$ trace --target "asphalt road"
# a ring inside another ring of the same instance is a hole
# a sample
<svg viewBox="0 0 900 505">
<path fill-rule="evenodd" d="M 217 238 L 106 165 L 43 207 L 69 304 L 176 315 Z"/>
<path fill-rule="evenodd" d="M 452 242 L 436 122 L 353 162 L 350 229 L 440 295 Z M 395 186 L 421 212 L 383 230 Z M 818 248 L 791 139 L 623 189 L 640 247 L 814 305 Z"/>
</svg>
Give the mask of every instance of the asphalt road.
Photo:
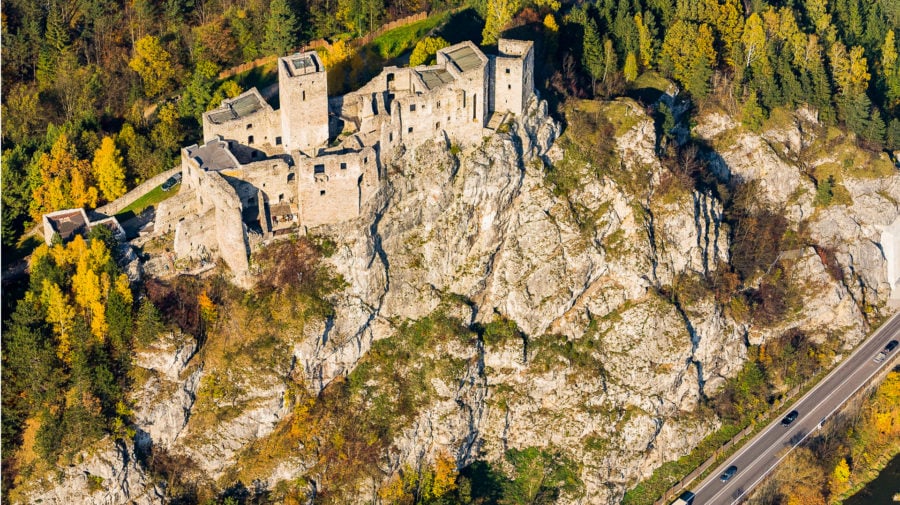
<svg viewBox="0 0 900 505">
<path fill-rule="evenodd" d="M 894 358 L 900 348 L 895 349 L 881 364 L 872 360 L 892 338 L 900 340 L 900 314 L 896 314 L 863 343 L 857 350 L 791 407 L 784 412 L 692 490 L 696 493 L 694 505 L 722 505 L 738 503 L 776 467 L 791 449 L 820 427 L 820 423 L 840 408 L 871 377 Z M 781 419 L 791 410 L 798 410 L 799 417 L 788 427 L 781 426 Z M 722 482 L 719 477 L 729 465 L 736 465 L 738 470 L 728 482 Z"/>
</svg>

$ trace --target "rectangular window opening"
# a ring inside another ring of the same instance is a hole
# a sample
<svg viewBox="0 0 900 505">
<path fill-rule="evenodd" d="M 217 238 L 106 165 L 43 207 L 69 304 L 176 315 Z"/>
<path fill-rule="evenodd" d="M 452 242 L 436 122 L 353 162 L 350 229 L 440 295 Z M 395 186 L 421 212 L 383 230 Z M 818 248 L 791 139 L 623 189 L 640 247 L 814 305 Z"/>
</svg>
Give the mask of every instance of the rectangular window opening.
<svg viewBox="0 0 900 505">
<path fill-rule="evenodd" d="M 320 190 L 320 196 L 324 196 L 326 192 L 325 190 Z"/>
<path fill-rule="evenodd" d="M 248 135 L 248 144 L 253 144 L 254 142 L 254 136 L 250 135 L 249 137 Z"/>
<path fill-rule="evenodd" d="M 246 130 L 247 128 L 248 130 L 252 128 L 252 124 L 247 124 L 246 126 Z"/>
<path fill-rule="evenodd" d="M 275 144 L 277 145 L 281 145 L 282 143 L 282 137 L 278 136 L 276 136 L 275 139 Z"/>
<path fill-rule="evenodd" d="M 416 104 L 410 104 L 409 108 L 410 112 L 415 112 L 416 110 Z"/>
<path fill-rule="evenodd" d="M 325 173 L 325 165 L 323 164 L 319 164 L 314 166 L 314 173 L 317 174 L 321 174 Z"/>
<path fill-rule="evenodd" d="M 413 131 L 413 127 L 408 127 L 408 133 L 412 133 Z"/>
<path fill-rule="evenodd" d="M 340 164 L 340 169 L 342 170 L 346 170 L 347 168 L 347 164 L 343 162 L 341 163 Z"/>
</svg>

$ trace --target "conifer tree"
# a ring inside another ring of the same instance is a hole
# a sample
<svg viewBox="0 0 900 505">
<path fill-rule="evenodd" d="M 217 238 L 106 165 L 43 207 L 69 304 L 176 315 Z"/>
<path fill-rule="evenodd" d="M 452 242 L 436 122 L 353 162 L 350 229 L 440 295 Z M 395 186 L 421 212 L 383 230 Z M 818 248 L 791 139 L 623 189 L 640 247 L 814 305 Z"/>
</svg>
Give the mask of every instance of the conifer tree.
<svg viewBox="0 0 900 505">
<path fill-rule="evenodd" d="M 589 18 L 584 25 L 584 32 L 582 58 L 582 64 L 592 78 L 592 92 L 596 86 L 596 82 L 603 77 L 604 67 L 604 60 L 603 47 L 597 26 L 593 19 Z"/>
<path fill-rule="evenodd" d="M 263 48 L 266 53 L 277 56 L 283 56 L 288 54 L 296 47 L 297 43 L 296 37 L 299 26 L 296 16 L 288 4 L 286 0 L 272 0 L 268 19 L 266 23 L 265 34 Z"/>
</svg>

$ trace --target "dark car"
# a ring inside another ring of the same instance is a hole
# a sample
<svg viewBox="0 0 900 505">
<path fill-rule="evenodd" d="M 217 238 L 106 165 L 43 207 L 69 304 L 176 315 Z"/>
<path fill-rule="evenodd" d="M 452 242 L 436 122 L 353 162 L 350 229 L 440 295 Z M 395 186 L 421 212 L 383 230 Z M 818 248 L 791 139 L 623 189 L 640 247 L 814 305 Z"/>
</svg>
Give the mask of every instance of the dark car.
<svg viewBox="0 0 900 505">
<path fill-rule="evenodd" d="M 737 471 L 737 467 L 735 465 L 731 465 L 726 469 L 720 477 L 721 482 L 726 482 L 732 478 Z"/>
<path fill-rule="evenodd" d="M 781 424 L 784 426 L 788 426 L 794 422 L 797 418 L 799 414 L 798 411 L 794 410 L 790 412 L 782 419 Z"/>
<path fill-rule="evenodd" d="M 877 354 L 874 359 L 875 362 L 880 363 L 885 360 L 888 354 L 899 345 L 897 340 L 891 340 L 885 347 L 882 351 Z"/>
<path fill-rule="evenodd" d="M 695 495 L 692 491 L 684 491 L 671 505 L 692 505 L 694 501 Z"/>
<path fill-rule="evenodd" d="M 161 189 L 164 191 L 168 191 L 172 188 L 179 183 L 183 175 L 179 172 L 169 178 L 162 184 Z"/>
</svg>

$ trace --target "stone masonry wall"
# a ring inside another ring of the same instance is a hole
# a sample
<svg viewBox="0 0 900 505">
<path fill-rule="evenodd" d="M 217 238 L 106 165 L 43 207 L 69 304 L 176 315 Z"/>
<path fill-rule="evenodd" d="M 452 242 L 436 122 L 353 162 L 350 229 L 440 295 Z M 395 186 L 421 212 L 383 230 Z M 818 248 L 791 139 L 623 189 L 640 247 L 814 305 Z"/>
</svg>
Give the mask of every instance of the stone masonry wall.
<svg viewBox="0 0 900 505">
<path fill-rule="evenodd" d="M 301 158 L 298 162 L 300 213 L 301 223 L 309 227 L 340 222 L 358 217 L 361 204 L 377 188 L 378 174 L 378 162 L 375 149 L 367 147 L 358 152 L 328 154 L 313 158 Z"/>
<path fill-rule="evenodd" d="M 329 131 L 328 126 L 328 111 L 327 78 L 323 64 L 315 52 L 301 53 L 313 60 L 320 70 L 307 74 L 293 76 L 289 68 L 289 58 L 280 58 L 278 64 L 281 128 L 285 150 L 289 152 L 298 149 L 304 152 L 310 152 L 327 143 Z"/>
<path fill-rule="evenodd" d="M 255 146 L 267 145 L 272 146 L 280 145 L 283 141 L 281 132 L 280 115 L 269 107 L 265 107 L 244 117 L 233 120 L 220 124 L 214 124 L 204 117 L 203 125 L 204 143 L 215 139 L 218 134 L 225 140 L 232 140 L 244 145 Z"/>
</svg>

